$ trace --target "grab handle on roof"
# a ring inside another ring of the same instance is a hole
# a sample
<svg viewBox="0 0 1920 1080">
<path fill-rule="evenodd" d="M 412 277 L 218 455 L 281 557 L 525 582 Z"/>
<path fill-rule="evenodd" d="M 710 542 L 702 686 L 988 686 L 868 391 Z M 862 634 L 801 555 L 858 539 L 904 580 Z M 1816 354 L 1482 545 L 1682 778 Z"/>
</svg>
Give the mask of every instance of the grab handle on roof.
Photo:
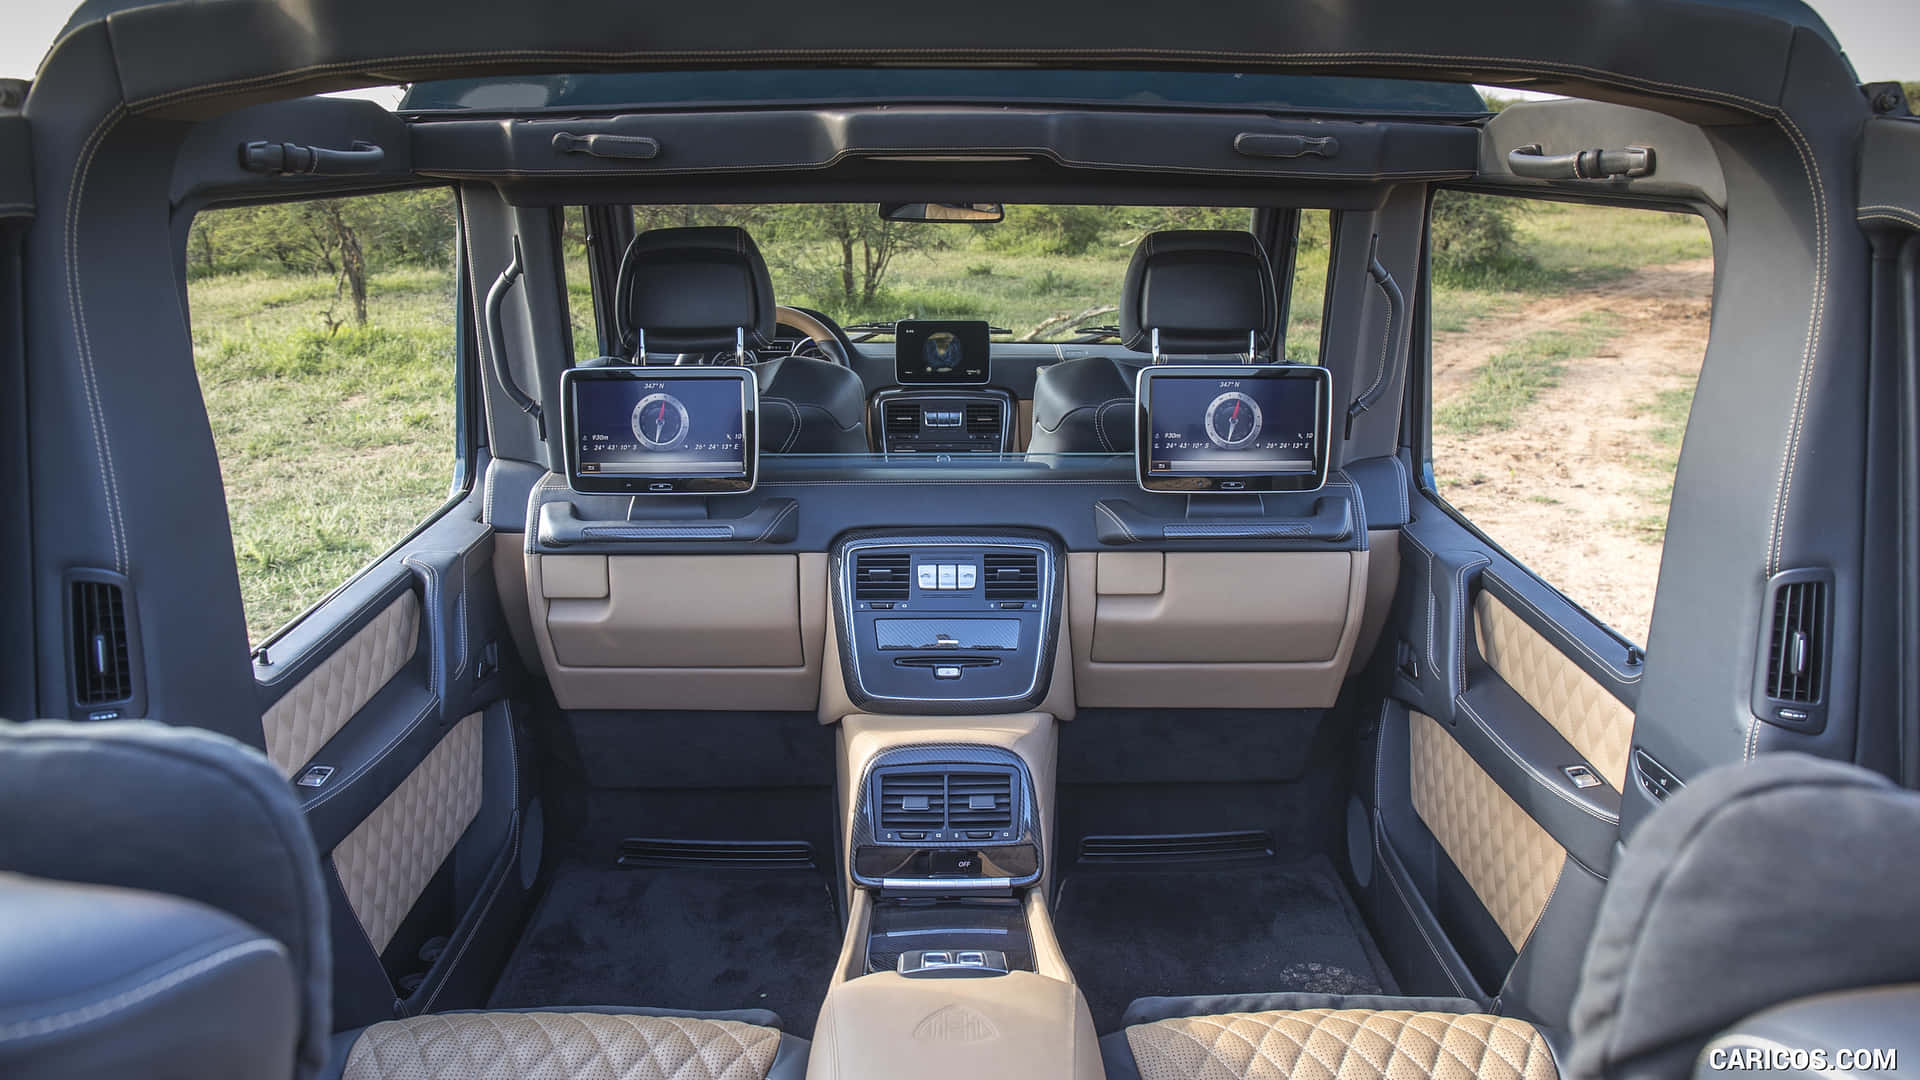
<svg viewBox="0 0 1920 1080">
<path fill-rule="evenodd" d="M 1654 149 L 1644 146 L 1630 146 L 1618 150 L 1592 149 L 1557 155 L 1546 155 L 1541 144 L 1530 144 L 1513 149 L 1508 156 L 1508 167 L 1517 176 L 1539 179 L 1579 179 L 1592 180 L 1645 177 L 1653 174 L 1655 162 Z"/>
<path fill-rule="evenodd" d="M 240 149 L 240 165 L 248 171 L 268 175 L 286 175 L 290 174 L 336 176 L 368 175 L 377 172 L 385 157 L 384 148 L 357 140 L 346 150 L 268 141 L 254 141 L 243 144 Z"/>
</svg>

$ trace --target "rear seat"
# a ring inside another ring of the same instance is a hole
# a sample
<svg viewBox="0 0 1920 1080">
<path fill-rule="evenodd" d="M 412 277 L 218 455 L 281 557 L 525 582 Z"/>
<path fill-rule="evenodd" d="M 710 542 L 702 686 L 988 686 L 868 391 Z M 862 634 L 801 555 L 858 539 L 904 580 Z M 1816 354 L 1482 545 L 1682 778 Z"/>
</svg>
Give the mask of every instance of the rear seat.
<svg viewBox="0 0 1920 1080">
<path fill-rule="evenodd" d="M 1920 796 L 1865 770 L 1794 754 L 1778 754 L 1702 774 L 1646 821 L 1614 869 L 1588 948 L 1568 1033 L 1551 1030 L 1466 999 L 1281 995 L 1139 999 L 1128 1006 L 1121 1030 L 1101 1039 L 1106 1072 L 1114 1080 L 1540 1080 L 1688 1076 L 1706 1043 L 1745 1017 L 1788 1000 L 1840 990 L 1920 981 L 1920 937 L 1911 932 L 1912 913 L 1920 908 Z"/>
<path fill-rule="evenodd" d="M 0 724 L 0 872 L 0 910 L 42 910 L 48 888 L 67 887 L 67 920 L 36 919 L 36 934 L 0 935 L 0 972 L 31 970 L 46 944 L 35 937 L 76 927 L 57 943 L 80 951 L 75 972 L 23 986 L 0 979 L 0 1071 L 11 1077 L 56 1076 L 78 1080 L 127 1075 L 125 1052 L 154 1069 L 143 1074 L 401 1080 L 540 1077 L 558 1080 L 799 1080 L 805 1073 L 808 1043 L 779 1031 L 779 1017 L 763 1010 L 711 1013 L 625 1007 L 453 1012 L 406 1017 L 332 1034 L 328 913 L 319 860 L 307 823 L 284 777 L 258 752 L 210 732 L 143 722 Z M 173 964 L 160 963 L 146 948 L 90 948 L 89 909 L 97 904 L 101 918 L 126 910 L 150 911 L 179 940 Z M 244 969 L 224 960 L 230 952 L 251 964 Z"/>
</svg>

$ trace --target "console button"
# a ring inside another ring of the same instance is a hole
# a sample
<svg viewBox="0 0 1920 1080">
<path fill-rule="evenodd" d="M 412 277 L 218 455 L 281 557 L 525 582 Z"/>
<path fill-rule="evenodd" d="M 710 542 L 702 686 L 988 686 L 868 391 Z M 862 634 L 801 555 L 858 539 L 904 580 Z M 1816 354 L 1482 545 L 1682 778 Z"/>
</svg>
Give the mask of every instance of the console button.
<svg viewBox="0 0 1920 1080">
<path fill-rule="evenodd" d="M 916 568 L 918 587 L 923 590 L 932 590 L 937 588 L 937 576 L 938 568 L 935 564 L 923 563 Z"/>
<path fill-rule="evenodd" d="M 938 588 L 942 590 L 954 590 L 957 586 L 957 575 L 958 567 L 954 564 L 939 564 L 937 576 Z"/>
<path fill-rule="evenodd" d="M 961 677 L 962 669 L 957 666 L 938 666 L 933 669 L 934 677 L 940 680 L 956 680 Z"/>
<path fill-rule="evenodd" d="M 974 588 L 977 582 L 977 567 L 970 564 L 962 564 L 957 567 L 957 589 L 966 590 Z"/>
</svg>

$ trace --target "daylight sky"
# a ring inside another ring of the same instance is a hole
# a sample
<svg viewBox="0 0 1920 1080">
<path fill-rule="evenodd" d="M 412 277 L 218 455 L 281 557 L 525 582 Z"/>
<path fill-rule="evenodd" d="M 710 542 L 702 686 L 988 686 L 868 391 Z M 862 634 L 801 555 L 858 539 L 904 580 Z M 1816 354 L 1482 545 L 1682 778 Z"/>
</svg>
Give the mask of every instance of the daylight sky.
<svg viewBox="0 0 1920 1080">
<path fill-rule="evenodd" d="M 1863 81 L 1920 80 L 1920 4 L 1913 0 L 1812 0 L 1812 5 L 1831 26 Z M 0 77 L 30 78 L 53 38 L 79 0 L 0 0 Z"/>
</svg>

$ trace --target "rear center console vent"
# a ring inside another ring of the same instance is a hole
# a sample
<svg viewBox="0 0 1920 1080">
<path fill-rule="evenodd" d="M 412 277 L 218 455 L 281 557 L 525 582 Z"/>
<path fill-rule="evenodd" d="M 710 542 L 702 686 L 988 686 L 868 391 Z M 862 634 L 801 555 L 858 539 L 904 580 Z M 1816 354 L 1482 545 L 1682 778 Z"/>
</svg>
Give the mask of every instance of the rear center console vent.
<svg viewBox="0 0 1920 1080">
<path fill-rule="evenodd" d="M 856 602 L 903 601 L 908 598 L 911 555 L 906 552 L 863 552 L 856 555 L 854 570 L 854 591 Z"/>
<path fill-rule="evenodd" d="M 993 765 L 942 766 L 938 765 L 903 765 L 877 769 L 873 778 L 874 839 L 889 843 L 1006 843 L 1015 839 L 1017 822 L 1016 801 L 1020 788 L 1016 767 Z"/>
<path fill-rule="evenodd" d="M 991 600 L 1033 600 L 1039 596 L 1038 554 L 1025 552 L 989 553 L 984 556 L 983 573 L 986 599 Z"/>
</svg>

